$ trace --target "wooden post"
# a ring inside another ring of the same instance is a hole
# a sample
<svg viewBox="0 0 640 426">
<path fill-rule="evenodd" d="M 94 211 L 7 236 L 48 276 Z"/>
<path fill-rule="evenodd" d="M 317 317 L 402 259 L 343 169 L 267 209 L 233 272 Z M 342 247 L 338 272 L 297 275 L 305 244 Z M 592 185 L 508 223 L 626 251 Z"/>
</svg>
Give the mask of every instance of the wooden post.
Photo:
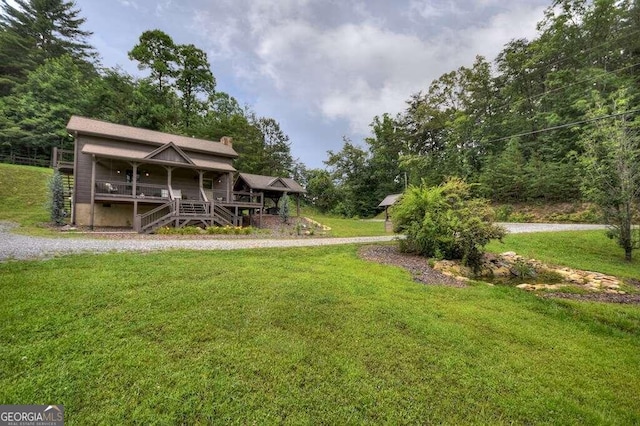
<svg viewBox="0 0 640 426">
<path fill-rule="evenodd" d="M 200 170 L 198 170 L 199 178 L 199 195 L 201 198 L 204 191 L 203 186 L 203 177 L 204 171 Z M 205 201 L 204 199 L 203 201 Z"/>
<path fill-rule="evenodd" d="M 137 192 L 137 168 L 138 164 L 134 162 L 135 163 L 131 163 L 132 165 L 132 174 L 133 172 L 132 179 L 132 196 L 134 200 L 134 212 L 133 210 L 134 226 L 135 226 L 138 209 Z"/>
<path fill-rule="evenodd" d="M 52 168 L 57 169 L 58 164 L 58 149 L 57 147 L 53 147 L 53 149 L 51 165 Z"/>
<path fill-rule="evenodd" d="M 94 154 L 92 157 L 91 181 L 91 193 L 90 216 L 90 229 L 93 230 L 94 228 L 95 200 L 95 196 L 96 174 L 96 158 Z"/>
<path fill-rule="evenodd" d="M 300 194 L 298 193 L 296 197 L 297 216 L 299 219 L 300 215 Z"/>
<path fill-rule="evenodd" d="M 232 193 L 233 177 L 233 173 L 231 172 L 229 172 L 227 176 L 227 202 L 231 202 L 232 200 Z"/>
<path fill-rule="evenodd" d="M 172 179 L 172 173 L 173 167 L 169 166 L 166 167 L 167 171 L 167 181 L 168 189 L 170 194 L 170 198 L 173 199 Z"/>
</svg>

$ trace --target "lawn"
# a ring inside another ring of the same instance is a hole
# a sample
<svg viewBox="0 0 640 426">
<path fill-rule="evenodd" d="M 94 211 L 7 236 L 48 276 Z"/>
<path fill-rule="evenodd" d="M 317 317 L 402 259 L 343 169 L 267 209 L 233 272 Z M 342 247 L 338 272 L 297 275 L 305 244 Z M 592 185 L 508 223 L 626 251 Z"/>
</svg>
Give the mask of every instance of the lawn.
<svg viewBox="0 0 640 426">
<path fill-rule="evenodd" d="M 52 173 L 52 169 L 38 167 L 22 166 L 0 163 L 0 211 L 0 220 L 14 221 L 24 227 L 33 231 L 41 224 L 48 221 L 50 217 L 48 212 L 47 203 L 48 190 L 47 185 Z"/>
<path fill-rule="evenodd" d="M 404 270 L 358 260 L 355 246 L 217 252 L 177 252 L 72 256 L 37 262 L 11 262 L 0 265 L 0 404 L 64 403 L 68 424 L 185 423 L 328 423 L 472 423 L 637 424 L 640 420 L 640 311 L 639 307 L 548 300 L 508 287 L 477 286 L 461 289 L 416 284 Z"/>
<path fill-rule="evenodd" d="M 596 271 L 616 276 L 640 279 L 640 250 L 634 251 L 632 262 L 625 262 L 624 257 L 624 252 L 615 241 L 606 237 L 604 229 L 593 231 L 578 231 L 539 233 L 507 235 L 504 239 L 504 244 L 495 241 L 486 246 L 489 251 L 497 252 L 514 251 L 523 256 L 537 259 L 552 264 L 569 266 L 579 269 Z"/>
<path fill-rule="evenodd" d="M 348 237 L 371 236 L 388 235 L 385 231 L 385 222 L 378 220 L 367 220 L 347 218 L 339 218 L 332 216 L 324 215 L 308 209 L 303 211 L 303 215 L 331 228 L 329 235 L 333 237 Z"/>
</svg>

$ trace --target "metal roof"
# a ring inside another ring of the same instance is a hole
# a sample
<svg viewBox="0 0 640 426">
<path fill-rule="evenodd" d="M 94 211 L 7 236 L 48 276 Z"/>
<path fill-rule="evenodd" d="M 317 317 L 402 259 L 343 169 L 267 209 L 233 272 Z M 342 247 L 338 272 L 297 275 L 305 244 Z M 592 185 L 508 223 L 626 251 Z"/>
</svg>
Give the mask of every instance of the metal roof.
<svg viewBox="0 0 640 426">
<path fill-rule="evenodd" d="M 156 146 L 162 146 L 172 142 L 177 146 L 184 150 L 203 152 L 220 156 L 235 158 L 238 156 L 237 152 L 229 145 L 213 141 L 166 133 L 134 127 L 116 124 L 74 115 L 70 119 L 67 125 L 67 130 L 81 134 L 148 144 Z"/>
<path fill-rule="evenodd" d="M 382 202 L 377 206 L 380 207 L 387 207 L 392 205 L 395 204 L 402 195 L 403 194 L 391 194 L 386 196 Z"/>
<path fill-rule="evenodd" d="M 267 176 L 244 173 L 240 173 L 238 179 L 242 179 L 250 188 L 254 189 L 272 191 L 294 193 L 306 193 L 306 190 L 294 180 L 290 178 Z M 286 187 L 274 186 L 273 185 L 278 182 L 282 182 Z"/>
</svg>

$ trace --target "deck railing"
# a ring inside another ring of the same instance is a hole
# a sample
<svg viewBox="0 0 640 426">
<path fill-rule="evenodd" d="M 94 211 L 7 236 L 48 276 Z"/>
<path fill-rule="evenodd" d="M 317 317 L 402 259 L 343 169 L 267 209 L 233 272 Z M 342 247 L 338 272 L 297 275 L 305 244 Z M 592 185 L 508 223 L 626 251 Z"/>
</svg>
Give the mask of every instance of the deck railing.
<svg viewBox="0 0 640 426">
<path fill-rule="evenodd" d="M 53 149 L 52 162 L 51 166 L 56 169 L 63 168 L 73 168 L 74 162 L 74 155 L 75 155 L 73 150 L 66 150 L 55 147 Z"/>
<path fill-rule="evenodd" d="M 178 200 L 174 200 L 159 206 L 141 215 L 137 215 L 135 219 L 136 222 L 134 228 L 137 232 L 143 232 L 154 226 L 165 218 L 173 217 L 178 208 L 177 206 Z"/>
<path fill-rule="evenodd" d="M 133 198 L 133 184 L 131 183 L 114 181 L 98 180 L 96 183 L 96 193 L 103 196 L 106 195 L 114 197 L 129 197 Z M 136 198 L 152 198 L 169 199 L 169 193 L 168 186 L 164 185 L 146 184 L 139 184 L 136 185 Z"/>
</svg>

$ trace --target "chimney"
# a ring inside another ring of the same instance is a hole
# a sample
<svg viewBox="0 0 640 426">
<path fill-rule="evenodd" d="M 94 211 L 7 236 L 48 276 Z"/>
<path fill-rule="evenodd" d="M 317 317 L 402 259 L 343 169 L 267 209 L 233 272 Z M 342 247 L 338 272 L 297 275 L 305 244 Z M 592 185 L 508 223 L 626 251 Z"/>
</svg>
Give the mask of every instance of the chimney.
<svg viewBox="0 0 640 426">
<path fill-rule="evenodd" d="M 220 143 L 222 143 L 224 145 L 231 147 L 232 147 L 232 137 L 227 136 L 223 136 L 222 138 L 221 136 Z"/>
</svg>

